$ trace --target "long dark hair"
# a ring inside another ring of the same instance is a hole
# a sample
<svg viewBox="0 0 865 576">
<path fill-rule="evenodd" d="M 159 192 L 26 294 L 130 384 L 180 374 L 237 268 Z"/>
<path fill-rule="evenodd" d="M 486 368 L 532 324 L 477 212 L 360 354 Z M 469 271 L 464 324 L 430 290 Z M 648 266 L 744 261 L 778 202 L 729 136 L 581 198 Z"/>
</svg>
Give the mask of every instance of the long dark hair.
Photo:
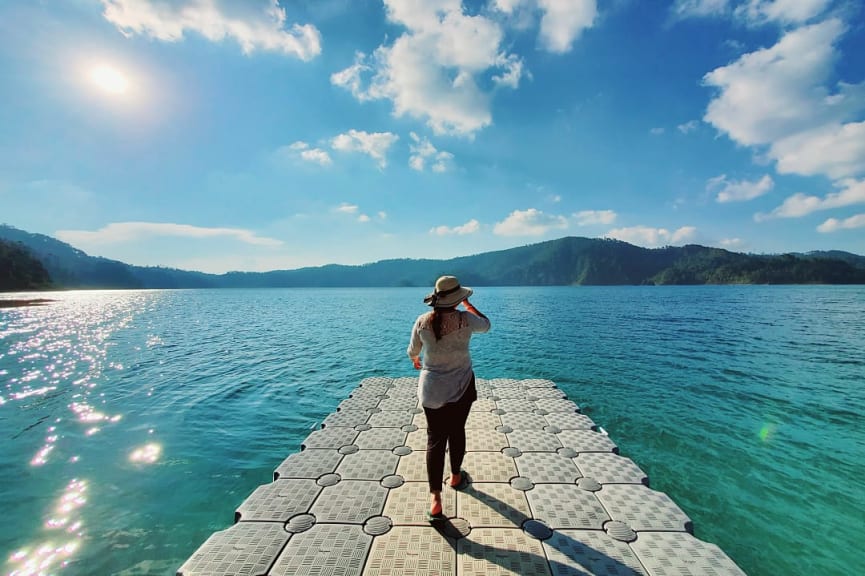
<svg viewBox="0 0 865 576">
<path fill-rule="evenodd" d="M 442 323 L 444 316 L 443 312 L 456 312 L 456 307 L 435 307 L 431 313 L 430 322 L 431 327 L 435 335 L 437 341 L 442 338 Z M 460 326 L 462 323 L 462 318 L 460 318 Z"/>
</svg>

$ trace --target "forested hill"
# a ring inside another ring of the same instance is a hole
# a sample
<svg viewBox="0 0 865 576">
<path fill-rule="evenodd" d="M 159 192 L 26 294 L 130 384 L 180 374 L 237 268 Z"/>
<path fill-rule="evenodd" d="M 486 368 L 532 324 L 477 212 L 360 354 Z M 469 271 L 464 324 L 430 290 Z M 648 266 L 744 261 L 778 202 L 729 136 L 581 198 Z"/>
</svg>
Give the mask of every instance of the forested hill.
<svg viewBox="0 0 865 576">
<path fill-rule="evenodd" d="M 217 287 L 218 276 L 158 267 L 139 267 L 100 257 L 92 257 L 68 244 L 46 235 L 29 233 L 6 225 L 0 225 L 0 239 L 22 244 L 27 247 L 32 255 L 40 261 L 50 276 L 56 288 L 172 288 Z"/>
<path fill-rule="evenodd" d="M 23 291 L 44 289 L 51 287 L 51 278 L 40 261 L 32 255 L 24 245 L 0 239 L 0 291 Z"/>
<path fill-rule="evenodd" d="M 455 274 L 467 285 L 487 286 L 506 285 L 630 285 L 653 284 L 865 284 L 865 257 L 840 251 L 776 255 L 751 255 L 694 245 L 648 249 L 615 240 L 570 237 L 504 250 L 445 260 L 396 259 L 355 266 L 337 265 L 267 272 L 235 272 L 219 275 L 157 267 L 142 267 L 91 256 L 51 237 L 26 232 L 7 226 L 0 226 L 0 238 L 23 243 L 44 266 L 57 286 L 68 288 L 166 288 L 323 287 L 431 286 L 440 274 Z"/>
</svg>

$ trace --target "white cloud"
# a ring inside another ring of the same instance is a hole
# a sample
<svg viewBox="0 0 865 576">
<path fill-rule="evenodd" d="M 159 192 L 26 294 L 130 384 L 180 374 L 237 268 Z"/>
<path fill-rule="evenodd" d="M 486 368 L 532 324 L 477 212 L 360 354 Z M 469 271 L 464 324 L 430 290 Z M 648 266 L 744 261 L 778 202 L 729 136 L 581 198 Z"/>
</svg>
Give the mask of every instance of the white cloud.
<svg viewBox="0 0 865 576">
<path fill-rule="evenodd" d="M 436 150 L 430 142 L 426 139 L 420 140 L 418 136 L 412 131 L 409 136 L 416 142 L 410 145 L 410 150 L 411 154 L 409 162 L 411 167 L 412 168 L 418 171 L 423 171 L 425 167 L 425 159 L 430 156 L 435 154 Z"/>
<path fill-rule="evenodd" d="M 765 194 L 772 190 L 774 186 L 774 182 L 768 174 L 758 180 L 753 182 L 747 181 L 738 181 L 728 180 L 725 174 L 711 179 L 707 183 L 706 190 L 710 192 L 717 190 L 716 201 L 719 203 L 736 202 L 752 200 Z"/>
<path fill-rule="evenodd" d="M 334 209 L 337 212 L 349 214 L 354 214 L 358 212 L 360 206 L 352 204 L 343 202 L 345 203 L 342 203 Z"/>
<path fill-rule="evenodd" d="M 336 150 L 352 152 L 361 152 L 366 154 L 377 161 L 380 168 L 386 167 L 387 163 L 386 155 L 389 149 L 400 137 L 390 132 L 369 133 L 352 129 L 348 132 L 334 137 L 331 142 L 331 146 Z"/>
<path fill-rule="evenodd" d="M 718 16 L 726 13 L 729 7 L 729 0 L 676 0 L 671 9 L 674 16 L 679 19 L 702 17 Z"/>
<path fill-rule="evenodd" d="M 601 225 L 610 225 L 616 220 L 617 216 L 616 212 L 612 210 L 588 210 L 575 213 L 574 216 L 576 218 L 578 226 Z"/>
<path fill-rule="evenodd" d="M 536 13 L 540 12 L 539 35 L 539 43 L 544 50 L 555 53 L 564 53 L 570 51 L 573 43 L 585 29 L 592 27 L 597 17 L 597 0 L 494 0 L 490 5 L 497 11 L 515 19 L 511 24 L 519 29 L 531 27 Z"/>
<path fill-rule="evenodd" d="M 247 244 L 262 246 L 278 246 L 284 243 L 279 240 L 258 236 L 252 231 L 234 228 L 209 228 L 182 224 L 168 223 L 138 222 L 119 222 L 110 224 L 96 231 L 76 230 L 59 230 L 55 233 L 56 237 L 71 244 L 104 245 L 137 241 L 152 237 L 176 237 L 201 238 L 230 237 Z"/>
<path fill-rule="evenodd" d="M 365 213 L 360 213 L 360 209 L 358 205 L 344 202 L 331 209 L 337 213 L 351 215 L 356 215 L 356 221 L 362 223 L 372 222 L 372 217 Z M 385 220 L 387 216 L 386 212 L 381 211 L 377 213 L 379 220 Z"/>
<path fill-rule="evenodd" d="M 746 0 L 735 9 L 735 15 L 752 25 L 757 25 L 775 22 L 786 24 L 799 24 L 804 23 L 822 14 L 833 0 Z"/>
<path fill-rule="evenodd" d="M 673 18 L 679 20 L 690 18 L 731 17 L 749 26 L 758 26 L 770 24 L 787 25 L 800 25 L 812 20 L 826 12 L 834 0 L 743 0 L 739 1 L 723 0 L 676 0 L 671 9 Z"/>
<path fill-rule="evenodd" d="M 585 29 L 590 28 L 594 23 L 597 13 L 596 0 L 536 0 L 543 13 L 540 26 L 540 41 L 544 48 L 551 52 L 558 53 L 564 53 L 570 51 L 573 43 Z"/>
<path fill-rule="evenodd" d="M 440 173 L 444 172 L 448 170 L 454 155 L 448 152 L 442 151 L 436 155 L 436 159 L 432 166 L 432 170 L 435 172 Z"/>
<path fill-rule="evenodd" d="M 332 160 L 327 152 L 316 147 L 315 149 L 305 150 L 300 153 L 301 158 L 307 161 L 317 163 L 323 166 L 327 166 L 332 164 Z"/>
<path fill-rule="evenodd" d="M 516 10 L 540 14 L 539 43 L 543 49 L 558 53 L 568 52 L 582 31 L 594 25 L 597 15 L 596 0 L 501 0 L 491 4 L 492 11 L 474 11 L 463 6 L 462 0 L 384 0 L 388 21 L 405 29 L 390 43 L 381 45 L 369 56 L 357 51 L 352 65 L 331 75 L 331 82 L 350 91 L 358 101 L 381 99 L 392 101 L 394 116 L 401 117 L 407 115 L 424 121 L 437 134 L 471 136 L 492 123 L 491 102 L 497 88 L 517 89 L 523 78 L 531 76 L 521 56 L 508 51 L 503 20 L 513 20 L 509 25 L 521 27 L 523 19 L 502 17 L 514 15 Z"/>
<path fill-rule="evenodd" d="M 704 76 L 704 84 L 718 89 L 718 93 L 708 105 L 704 120 L 739 144 L 764 150 L 768 159 L 776 161 L 778 172 L 806 175 L 826 175 L 834 179 L 857 176 L 865 171 L 865 125 L 855 117 L 865 109 L 865 84 L 852 85 L 840 82 L 833 88 L 828 86 L 838 54 L 835 47 L 846 29 L 841 21 L 835 18 L 786 32 L 774 46 L 744 55 L 731 64 L 715 69 Z"/>
<path fill-rule="evenodd" d="M 481 14 L 472 15 L 465 12 L 461 0 L 384 0 L 389 21 L 406 29 L 391 44 L 379 46 L 369 58 L 358 52 L 352 66 L 331 76 L 332 84 L 348 89 L 360 101 L 383 99 L 392 101 L 394 116 L 401 117 L 405 115 L 425 120 L 436 134 L 471 135 L 492 123 L 490 104 L 492 94 L 481 87 L 480 81 L 491 75 L 496 86 L 516 88 L 524 72 L 522 59 L 502 48 L 504 32 L 497 22 Z M 368 85 L 364 88 L 363 74 L 371 75 Z"/>
<path fill-rule="evenodd" d="M 655 135 L 660 135 L 664 134 L 665 130 L 663 127 L 655 127 L 650 129 L 650 134 Z"/>
<path fill-rule="evenodd" d="M 829 233 L 844 229 L 848 229 L 865 228 L 865 214 L 858 214 L 842 220 L 831 218 L 827 220 L 817 227 L 817 230 L 822 233 Z"/>
<path fill-rule="evenodd" d="M 838 178 L 865 173 L 865 122 L 843 124 L 832 123 L 776 141 L 771 146 L 771 156 L 777 160 L 777 172 L 788 173 L 804 175 L 815 175 L 824 174 L 832 178 Z"/>
<path fill-rule="evenodd" d="M 328 166 L 332 164 L 332 160 L 328 152 L 319 148 L 311 148 L 309 144 L 303 141 L 296 141 L 290 145 L 281 147 L 274 154 L 278 157 L 283 155 L 291 157 L 296 157 L 308 162 L 316 163 L 324 166 Z"/>
<path fill-rule="evenodd" d="M 431 169 L 435 172 L 443 172 L 447 171 L 454 156 L 449 152 L 437 150 L 430 142 L 427 138 L 418 136 L 415 132 L 411 132 L 410 135 L 413 143 L 410 144 L 410 156 L 409 163 L 410 167 L 418 171 L 423 171 L 429 161 Z"/>
<path fill-rule="evenodd" d="M 511 14 L 523 5 L 529 3 L 531 0 L 493 0 L 492 4 L 493 4 L 496 9 L 506 14 Z"/>
<path fill-rule="evenodd" d="M 513 54 L 505 56 L 500 54 L 498 66 L 505 69 L 502 73 L 492 77 L 493 82 L 498 86 L 514 89 L 517 89 L 520 81 L 524 73 L 531 79 L 531 74 L 524 71 L 522 59 Z"/>
<path fill-rule="evenodd" d="M 332 84 L 349 90 L 355 98 L 362 102 L 371 99 L 371 96 L 364 91 L 361 75 L 373 69 L 364 63 L 367 56 L 363 52 L 357 51 L 355 54 L 355 61 L 353 65 L 341 71 L 332 74 L 330 80 Z"/>
<path fill-rule="evenodd" d="M 743 239 L 737 238 L 724 238 L 719 241 L 721 246 L 727 249 L 734 249 L 741 248 L 745 243 Z"/>
<path fill-rule="evenodd" d="M 745 145 L 765 144 L 814 126 L 811 117 L 825 113 L 827 90 L 821 85 L 827 76 L 835 56 L 833 46 L 843 30 L 843 26 L 839 20 L 831 20 L 820 24 L 795 30 L 786 34 L 774 46 L 744 55 L 734 62 L 707 73 L 704 77 L 704 84 L 720 89 L 718 95 L 710 102 L 704 119 L 739 143 Z"/>
<path fill-rule="evenodd" d="M 515 210 L 501 222 L 495 224 L 493 230 L 494 234 L 504 236 L 540 236 L 557 229 L 565 229 L 569 226 L 567 219 L 559 215 L 548 215 L 534 208 L 531 208 L 523 211 Z"/>
<path fill-rule="evenodd" d="M 700 123 L 696 120 L 692 120 L 685 123 L 678 125 L 677 128 L 682 134 L 687 134 L 697 129 Z"/>
<path fill-rule="evenodd" d="M 775 218 L 798 218 L 819 211 L 859 204 L 865 204 L 865 180 L 848 179 L 836 183 L 836 186 L 841 187 L 841 191 L 827 194 L 825 197 L 809 196 L 802 193 L 798 193 L 788 197 L 781 205 L 768 214 L 758 213 L 754 217 L 757 222 Z"/>
<path fill-rule="evenodd" d="M 688 226 L 682 227 L 672 232 L 663 228 L 653 228 L 642 226 L 635 226 L 610 230 L 605 236 L 615 238 L 633 244 L 651 248 L 664 246 L 681 244 L 693 241 L 696 236 L 697 230 L 694 226 Z"/>
<path fill-rule="evenodd" d="M 321 36 L 317 28 L 311 25 L 292 24 L 290 28 L 286 29 L 286 13 L 276 0 L 260 0 L 240 2 L 231 2 L 224 0 L 177 0 L 173 1 L 139 0 L 102 0 L 104 18 L 113 24 L 125 35 L 145 35 L 161 41 L 174 42 L 182 40 L 187 32 L 194 32 L 213 42 L 220 42 L 229 38 L 239 43 L 243 52 L 248 55 L 257 50 L 280 52 L 307 61 L 321 53 Z"/>
<path fill-rule="evenodd" d="M 462 225 L 454 227 L 440 226 L 435 227 L 430 230 L 430 234 L 441 236 L 450 235 L 464 235 L 476 233 L 480 230 L 480 224 L 476 219 L 472 219 Z"/>
</svg>

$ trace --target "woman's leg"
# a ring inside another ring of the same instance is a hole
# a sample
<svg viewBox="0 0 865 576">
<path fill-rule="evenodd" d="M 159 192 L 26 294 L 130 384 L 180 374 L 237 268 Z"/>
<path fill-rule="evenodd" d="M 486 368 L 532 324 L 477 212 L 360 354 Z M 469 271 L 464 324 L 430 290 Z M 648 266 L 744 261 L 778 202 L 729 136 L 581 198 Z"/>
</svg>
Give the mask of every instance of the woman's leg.
<svg viewBox="0 0 865 576">
<path fill-rule="evenodd" d="M 465 426 L 471 407 L 472 402 L 467 400 L 465 396 L 451 407 L 453 408 L 450 415 L 448 442 L 451 472 L 451 485 L 457 484 L 461 481 L 460 473 L 466 449 L 466 439 Z"/>
<path fill-rule="evenodd" d="M 445 451 L 447 446 L 449 428 L 448 423 L 448 416 L 446 407 L 436 409 L 424 408 L 427 421 L 427 433 L 428 437 L 426 459 L 428 482 L 431 493 L 440 492 L 442 488 L 442 482 L 444 470 Z"/>
<path fill-rule="evenodd" d="M 476 397 L 474 376 L 469 388 L 460 400 L 437 409 L 424 408 L 427 421 L 427 432 L 428 438 L 426 459 L 428 480 L 430 491 L 433 495 L 433 508 L 441 509 L 440 495 L 444 470 L 444 457 L 446 448 L 450 450 L 451 476 L 451 485 L 458 484 L 460 480 L 460 470 L 466 449 L 465 425 L 472 403 Z"/>
</svg>

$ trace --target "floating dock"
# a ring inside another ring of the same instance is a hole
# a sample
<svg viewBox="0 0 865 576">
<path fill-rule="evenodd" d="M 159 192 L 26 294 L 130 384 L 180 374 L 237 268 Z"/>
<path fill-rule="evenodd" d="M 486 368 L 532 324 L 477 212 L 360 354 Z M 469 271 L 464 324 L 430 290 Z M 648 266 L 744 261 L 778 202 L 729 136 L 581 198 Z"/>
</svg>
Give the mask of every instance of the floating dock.
<svg viewBox="0 0 865 576">
<path fill-rule="evenodd" d="M 478 396 L 467 421 L 467 451 L 463 465 L 470 482 L 461 492 L 443 487 L 443 509 L 446 520 L 430 524 L 425 516 L 430 504 L 425 465 L 426 421 L 416 395 L 417 378 L 367 378 L 302 443 L 300 452 L 290 455 L 274 472 L 274 482 L 259 487 L 236 509 L 234 525 L 211 536 L 177 571 L 178 576 L 385 575 L 654 575 L 698 576 L 741 575 L 745 573 L 716 546 L 693 537 L 691 520 L 666 494 L 650 489 L 647 476 L 633 461 L 618 454 L 618 447 L 549 380 L 477 379 Z"/>
</svg>

